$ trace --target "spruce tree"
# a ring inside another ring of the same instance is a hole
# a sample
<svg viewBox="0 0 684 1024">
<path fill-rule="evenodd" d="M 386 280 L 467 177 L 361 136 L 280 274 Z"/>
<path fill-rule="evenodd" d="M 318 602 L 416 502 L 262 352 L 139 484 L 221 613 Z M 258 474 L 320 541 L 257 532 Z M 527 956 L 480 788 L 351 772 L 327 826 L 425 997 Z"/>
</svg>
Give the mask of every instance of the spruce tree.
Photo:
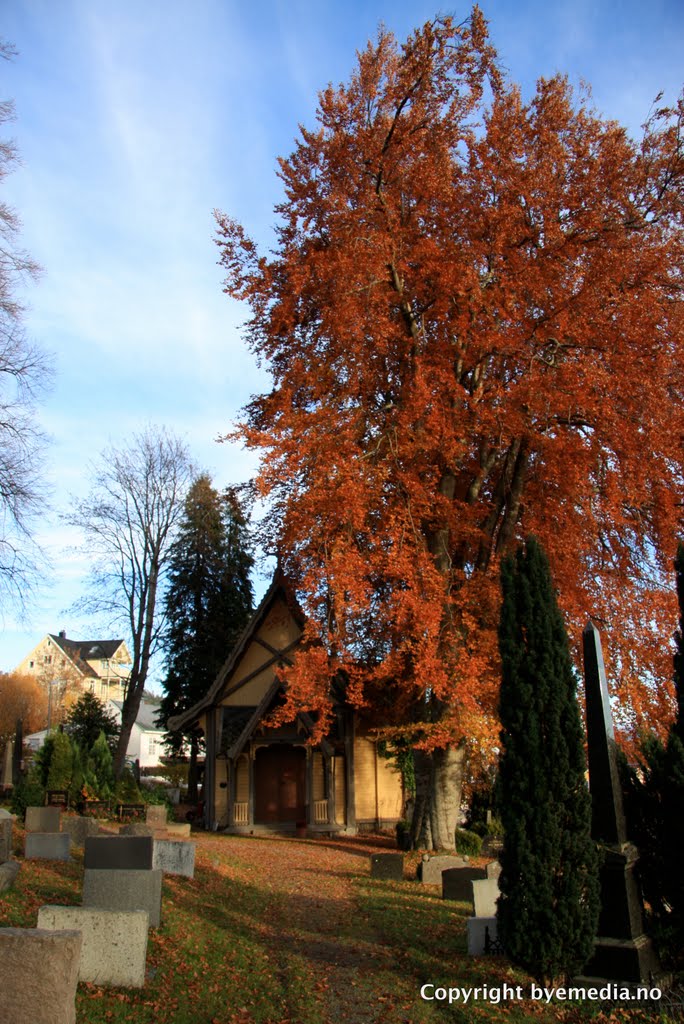
<svg viewBox="0 0 684 1024">
<path fill-rule="evenodd" d="M 250 576 L 253 560 L 249 547 L 246 521 L 236 493 L 230 490 L 220 494 L 212 485 L 208 475 L 202 475 L 191 486 L 186 499 L 183 517 L 177 538 L 172 548 L 168 590 L 165 601 L 165 612 L 168 623 L 166 638 L 166 673 L 163 685 L 165 692 L 158 718 L 160 724 L 191 707 L 207 693 L 219 670 L 250 617 L 253 606 Z M 189 799 L 195 798 L 195 767 L 198 745 L 197 735 L 191 733 L 191 767 L 189 781 Z M 185 737 L 170 735 L 171 742 L 178 749 Z"/>
<path fill-rule="evenodd" d="M 582 723 L 576 695 L 576 681 L 561 613 L 557 604 L 546 555 L 532 537 L 501 565 L 503 597 L 499 633 L 502 673 L 500 708 L 502 750 L 499 779 L 500 812 L 504 828 L 498 919 L 499 936 L 509 957 L 541 982 L 578 972 L 591 955 L 599 907 L 597 851 L 590 835 L 591 809 L 586 781 Z"/>
<path fill-rule="evenodd" d="M 115 749 L 120 729 L 120 725 L 115 716 L 99 698 L 89 691 L 85 691 L 70 710 L 65 724 L 66 730 L 72 739 L 78 742 L 84 750 L 90 750 L 102 730 L 105 734 L 111 747 Z"/>
</svg>

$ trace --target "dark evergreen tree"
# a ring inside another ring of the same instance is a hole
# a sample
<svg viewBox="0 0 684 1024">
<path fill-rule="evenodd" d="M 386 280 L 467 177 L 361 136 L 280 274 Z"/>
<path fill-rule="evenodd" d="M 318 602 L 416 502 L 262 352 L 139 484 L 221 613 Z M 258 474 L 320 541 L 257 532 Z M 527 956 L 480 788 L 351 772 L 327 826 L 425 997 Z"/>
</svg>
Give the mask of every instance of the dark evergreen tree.
<svg viewBox="0 0 684 1024">
<path fill-rule="evenodd" d="M 545 553 L 532 537 L 502 564 L 503 599 L 499 632 L 502 673 L 500 708 L 502 753 L 499 774 L 500 812 L 504 828 L 498 921 L 499 934 L 507 954 L 542 983 L 579 971 L 591 955 L 599 908 L 598 864 L 596 847 L 590 836 L 591 810 L 585 775 L 584 735 L 576 693 L 576 680 L 562 617 L 557 604 Z"/>
<path fill-rule="evenodd" d="M 116 744 L 120 730 L 120 725 L 113 713 L 109 711 L 104 703 L 90 691 L 85 691 L 71 709 L 66 719 L 65 728 L 71 738 L 77 741 L 81 748 L 86 751 L 90 750 L 102 731 L 114 751 Z"/>
<path fill-rule="evenodd" d="M 677 705 L 674 719 L 665 743 L 653 733 L 644 736 L 641 743 L 639 762 L 636 767 L 628 765 L 625 758 L 621 766 L 629 833 L 639 850 L 637 870 L 644 898 L 648 906 L 648 925 L 656 940 L 662 960 L 666 966 L 680 969 L 684 964 L 684 876 L 681 870 L 681 851 L 684 846 L 684 546 L 680 543 L 675 562 L 676 581 L 679 604 L 679 625 L 675 635 L 674 678 Z"/>
<path fill-rule="evenodd" d="M 191 707 L 205 695 L 250 617 L 253 607 L 252 589 L 250 576 L 253 560 L 250 550 L 246 520 L 236 493 L 231 489 L 219 495 L 207 475 L 202 475 L 193 483 L 186 498 L 183 519 L 172 549 L 168 591 L 165 600 L 165 611 L 168 622 L 166 638 L 166 674 L 163 684 L 165 692 L 158 717 L 160 724 Z M 191 766 L 189 780 L 190 800 L 195 798 L 195 767 L 199 738 L 191 733 Z M 170 734 L 170 740 L 177 750 L 186 737 Z"/>
</svg>

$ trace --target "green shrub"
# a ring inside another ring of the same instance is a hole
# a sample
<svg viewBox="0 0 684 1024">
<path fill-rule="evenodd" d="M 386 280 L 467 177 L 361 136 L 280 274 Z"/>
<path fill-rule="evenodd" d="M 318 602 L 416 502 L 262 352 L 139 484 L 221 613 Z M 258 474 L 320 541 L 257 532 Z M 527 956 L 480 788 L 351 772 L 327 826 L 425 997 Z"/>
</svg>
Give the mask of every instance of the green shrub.
<svg viewBox="0 0 684 1024">
<path fill-rule="evenodd" d="M 25 814 L 26 808 L 30 806 L 43 806 L 45 801 L 45 790 L 37 774 L 33 774 L 22 779 L 12 792 L 11 809 L 12 813 L 16 814 L 24 818 Z"/>
<path fill-rule="evenodd" d="M 73 764 L 73 753 L 68 735 L 63 732 L 57 731 L 54 735 L 52 751 L 47 777 L 46 790 L 53 790 L 68 791 L 71 783 Z"/>
<path fill-rule="evenodd" d="M 83 760 L 83 753 L 80 745 L 77 740 L 71 739 L 72 755 L 72 765 L 71 780 L 69 788 L 69 798 L 72 806 L 77 806 L 83 798 L 83 789 L 85 781 L 85 772 Z"/>
<path fill-rule="evenodd" d="M 482 838 L 475 832 L 464 829 L 457 829 L 455 833 L 456 852 L 463 856 L 472 856 L 476 857 L 480 855 L 482 844 Z"/>
<path fill-rule="evenodd" d="M 139 788 L 133 771 L 126 767 L 116 785 L 116 798 L 118 802 L 129 804 L 141 804 L 145 802 L 144 797 Z"/>
<path fill-rule="evenodd" d="M 171 803 L 168 794 L 168 790 L 162 786 L 157 786 L 149 788 L 145 787 L 141 789 L 142 799 L 145 803 L 155 805 L 166 805 L 168 814 L 168 820 L 171 821 L 175 820 L 175 805 Z"/>
<path fill-rule="evenodd" d="M 115 788 L 115 782 L 112 757 L 105 733 L 101 731 L 89 753 L 86 777 L 93 785 L 100 800 L 107 800 L 113 795 Z"/>
</svg>

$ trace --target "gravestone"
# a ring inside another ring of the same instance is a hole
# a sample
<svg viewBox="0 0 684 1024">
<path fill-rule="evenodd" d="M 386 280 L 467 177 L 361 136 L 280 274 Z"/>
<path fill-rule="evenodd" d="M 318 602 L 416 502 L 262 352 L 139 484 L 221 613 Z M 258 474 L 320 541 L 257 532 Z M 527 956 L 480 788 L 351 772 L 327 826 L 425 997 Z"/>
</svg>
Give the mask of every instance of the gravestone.
<svg viewBox="0 0 684 1024">
<path fill-rule="evenodd" d="M 10 860 L 12 851 L 12 818 L 0 818 L 0 865 Z"/>
<path fill-rule="evenodd" d="M 188 823 L 177 823 L 169 822 L 164 827 L 164 831 L 168 837 L 182 838 L 189 839 L 191 835 L 191 825 Z"/>
<path fill-rule="evenodd" d="M 147 911 L 149 916 L 149 926 L 156 928 L 161 925 L 162 869 L 136 870 L 86 869 L 84 873 L 82 902 L 84 906 L 125 911 L 140 909 Z"/>
<path fill-rule="evenodd" d="M 56 930 L 75 930 L 81 932 L 83 938 L 78 971 L 79 980 L 99 985 L 122 987 L 144 987 L 149 917 L 145 910 L 121 911 L 88 907 L 58 906 L 43 906 L 38 910 L 38 929 Z"/>
<path fill-rule="evenodd" d="M 56 806 L 64 810 L 68 807 L 69 801 L 69 795 L 68 790 L 48 790 L 46 794 L 46 804 L 49 806 Z"/>
<path fill-rule="evenodd" d="M 196 843 L 179 840 L 154 839 L 153 867 L 160 869 L 165 873 L 184 876 L 194 878 L 195 853 Z"/>
<path fill-rule="evenodd" d="M 370 877 L 379 880 L 402 881 L 404 874 L 404 857 L 402 853 L 386 853 L 384 854 L 372 854 L 370 860 Z"/>
<path fill-rule="evenodd" d="M 164 828 L 167 823 L 167 808 L 165 804 L 159 805 L 149 804 L 146 809 L 146 824 L 153 828 Z"/>
<path fill-rule="evenodd" d="M 60 830 L 61 811 L 59 807 L 27 807 L 25 814 L 25 826 L 26 832 L 58 833 Z"/>
<path fill-rule="evenodd" d="M 20 866 L 18 861 L 10 860 L 5 863 L 0 865 L 0 892 L 12 887 L 16 879 Z"/>
<path fill-rule="evenodd" d="M 497 919 L 494 915 L 490 917 L 471 917 L 466 920 L 467 942 L 467 951 L 469 955 L 476 956 L 502 952 L 498 943 L 498 932 Z"/>
<path fill-rule="evenodd" d="M 148 824 L 141 822 L 131 822 L 120 826 L 119 835 L 142 836 L 154 836 L 154 829 Z"/>
<path fill-rule="evenodd" d="M 95 869 L 145 870 L 153 868 L 153 846 L 154 840 L 148 836 L 99 836 L 87 837 L 85 842 L 84 867 Z"/>
<path fill-rule="evenodd" d="M 0 1021 L 4 1024 L 75 1024 L 76 1018 L 75 1001 L 82 940 L 80 932 L 73 930 L 48 930 L 13 928 L 0 928 L 0 963 L 2 967 L 2 983 L 0 987 Z"/>
<path fill-rule="evenodd" d="M 500 862 L 497 860 L 488 863 L 485 868 L 487 878 L 494 878 L 498 880 L 500 876 L 502 868 Z"/>
<path fill-rule="evenodd" d="M 439 855 L 431 857 L 425 855 L 418 868 L 419 872 L 418 876 L 420 881 L 424 884 L 433 884 L 442 886 L 442 872 L 447 869 L 467 867 L 468 865 L 464 859 L 455 855 Z"/>
<path fill-rule="evenodd" d="M 97 821 L 95 819 L 83 816 L 71 815 L 64 815 L 61 820 L 62 832 L 67 833 L 70 837 L 71 844 L 80 848 L 84 847 L 86 838 L 98 834 L 99 828 Z"/>
<path fill-rule="evenodd" d="M 472 902 L 472 881 L 486 879 L 486 873 L 484 868 L 463 867 L 447 869 L 442 872 L 442 898 L 464 902 Z"/>
<path fill-rule="evenodd" d="M 500 893 L 498 879 L 494 878 L 486 878 L 479 880 L 474 880 L 471 882 L 472 894 L 472 898 L 474 909 L 474 916 L 480 918 L 496 916 L 497 912 L 497 903 Z"/>
<path fill-rule="evenodd" d="M 647 982 L 659 973 L 660 967 L 650 940 L 643 933 L 642 908 L 634 872 L 638 856 L 636 847 L 628 842 L 609 695 L 599 633 L 590 621 L 583 632 L 584 669 L 586 701 L 589 780 L 592 810 L 591 835 L 601 846 L 602 860 L 600 871 L 601 909 L 593 956 L 582 972 L 587 976 L 626 982 Z"/>
<path fill-rule="evenodd" d="M 48 833 L 35 832 L 25 834 L 25 859 L 37 859 L 66 861 L 70 860 L 70 836 L 64 832 Z"/>
</svg>

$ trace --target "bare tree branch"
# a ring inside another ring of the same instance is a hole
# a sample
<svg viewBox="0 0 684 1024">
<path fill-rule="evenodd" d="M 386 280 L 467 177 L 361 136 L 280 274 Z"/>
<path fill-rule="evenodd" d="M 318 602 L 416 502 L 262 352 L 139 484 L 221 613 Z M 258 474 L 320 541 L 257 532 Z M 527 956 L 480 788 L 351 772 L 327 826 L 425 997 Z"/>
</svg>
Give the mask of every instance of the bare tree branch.
<svg viewBox="0 0 684 1024">
<path fill-rule="evenodd" d="M 20 223 L 15 211 L 0 199 L 0 606 L 11 602 L 23 608 L 26 595 L 37 573 L 37 564 L 42 557 L 30 535 L 37 513 L 44 511 L 46 495 L 42 454 L 46 446 L 46 438 L 35 422 L 35 407 L 37 399 L 50 383 L 52 375 L 45 355 L 28 341 L 23 328 L 24 307 L 17 297 L 17 289 L 38 276 L 39 265 L 17 245 Z M 18 163 L 17 148 L 11 139 L 0 139 L 0 185 Z M 15 119 L 12 101 L 0 101 L 0 126 Z M 0 39 L 0 58 L 11 60 L 16 53 L 12 46 Z"/>
<path fill-rule="evenodd" d="M 75 505 L 73 512 L 65 517 L 66 521 L 82 530 L 85 540 L 84 549 L 95 558 L 89 594 L 82 604 L 90 610 L 107 611 L 126 624 L 132 639 L 132 669 L 122 712 L 122 728 L 115 760 L 117 775 L 122 770 L 130 733 L 136 719 L 148 674 L 150 660 L 156 649 L 163 629 L 158 607 L 167 569 L 171 544 L 182 513 L 185 494 L 196 473 L 185 444 L 163 428 L 150 427 L 134 437 L 128 447 L 105 449 L 92 473 L 93 483 L 89 497 Z"/>
</svg>

